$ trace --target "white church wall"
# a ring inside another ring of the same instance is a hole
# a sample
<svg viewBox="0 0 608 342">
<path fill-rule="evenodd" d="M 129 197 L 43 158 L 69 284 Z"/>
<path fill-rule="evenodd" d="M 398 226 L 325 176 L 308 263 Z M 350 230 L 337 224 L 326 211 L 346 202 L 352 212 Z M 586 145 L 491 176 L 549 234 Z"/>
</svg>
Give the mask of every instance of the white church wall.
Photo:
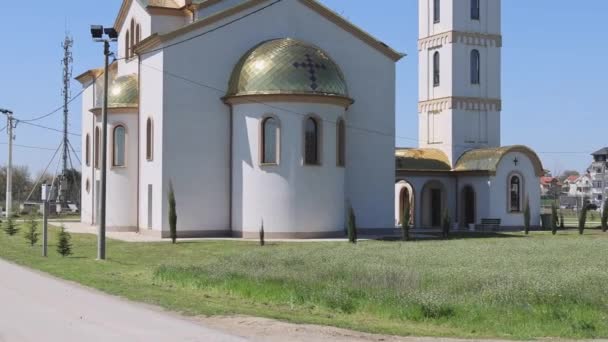
<svg viewBox="0 0 608 342">
<path fill-rule="evenodd" d="M 447 154 L 448 148 L 452 148 L 450 157 L 454 166 L 463 153 L 471 149 L 478 148 L 496 147 L 500 145 L 501 141 L 500 126 L 500 112 L 494 111 L 466 110 L 453 110 L 454 120 L 451 122 L 453 125 L 450 145 L 442 147 Z"/>
<path fill-rule="evenodd" d="M 187 24 L 189 24 L 191 20 L 190 16 L 161 15 L 154 15 L 150 17 L 151 28 L 151 32 L 160 34 L 164 34 L 175 30 L 180 28 Z"/>
<path fill-rule="evenodd" d="M 451 44 L 438 45 L 419 51 L 419 101 L 425 101 L 452 96 L 454 84 L 453 63 L 454 51 Z M 434 55 L 437 51 L 440 57 L 439 61 L 440 73 L 439 85 L 435 87 L 433 70 L 434 62 Z"/>
<path fill-rule="evenodd" d="M 141 5 L 139 1 L 133 1 L 129 9 L 123 24 L 122 27 L 118 28 L 119 34 L 117 45 L 116 56 L 118 60 L 118 68 L 117 77 L 133 74 L 138 72 L 138 60 L 137 56 L 129 59 L 125 59 L 126 55 L 126 34 L 128 30 L 131 31 L 131 20 L 134 19 L 136 24 L 139 23 L 141 32 L 140 40 L 143 40 L 152 34 L 151 27 L 152 22 L 150 17 L 145 8 Z"/>
<path fill-rule="evenodd" d="M 454 2 L 459 5 L 453 7 L 453 29 L 459 31 L 473 32 L 493 34 L 500 34 L 501 30 L 501 0 L 483 0 L 479 1 L 480 5 L 480 15 L 479 20 L 475 20 L 471 19 L 471 12 L 470 1 L 462 0 L 447 0 L 451 2 Z"/>
<path fill-rule="evenodd" d="M 93 82 L 85 87 L 82 97 L 81 140 L 81 155 L 80 160 L 82 161 L 81 170 L 82 174 L 81 181 L 81 222 L 93 225 L 93 214 L 94 202 L 93 202 L 95 178 L 94 165 L 94 131 L 95 119 L 93 114 L 88 110 L 94 106 L 95 86 Z M 86 141 L 87 135 L 89 138 L 89 148 L 90 162 L 88 166 L 86 163 Z M 87 181 L 89 185 L 87 190 Z"/>
<path fill-rule="evenodd" d="M 164 74 L 156 70 L 162 70 L 164 57 L 162 50 L 152 54 L 142 56 L 140 76 L 139 140 L 139 165 L 140 169 L 139 180 L 139 220 L 138 220 L 140 231 L 154 230 L 159 233 L 168 222 L 165 217 L 166 209 L 166 194 L 163 189 L 163 158 L 164 154 L 163 143 L 164 136 L 163 125 L 163 99 Z M 149 117 L 153 120 L 153 159 L 149 162 L 146 157 L 146 122 Z M 151 184 L 151 194 L 148 193 Z"/>
<path fill-rule="evenodd" d="M 335 122 L 341 117 L 346 119 L 348 126 L 348 114 L 344 115 L 344 108 L 334 105 L 322 104 L 272 103 L 272 109 L 263 104 L 253 103 L 247 104 L 235 105 L 233 111 L 234 123 L 233 166 L 233 229 L 237 232 L 243 232 L 243 236 L 257 236 L 263 219 L 266 235 L 278 237 L 319 237 L 343 234 L 345 213 L 345 168 L 337 166 L 337 141 Z M 261 123 L 269 114 L 280 121 L 280 131 L 279 164 L 271 166 L 261 165 Z M 308 112 L 320 119 L 321 142 L 320 165 L 308 166 L 303 164 L 304 138 L 304 125 Z"/>
<path fill-rule="evenodd" d="M 453 26 L 453 16 L 452 16 L 454 5 L 454 0 L 440 0 L 440 20 L 436 23 L 433 16 L 434 10 L 434 0 L 419 0 L 419 37 L 425 37 L 451 30 Z M 457 2 L 464 1 L 465 0 L 458 0 Z"/>
<path fill-rule="evenodd" d="M 539 177 L 535 173 L 534 166 L 528 157 L 522 153 L 512 152 L 505 155 L 498 165 L 496 174 L 491 180 L 492 207 L 491 210 L 492 218 L 501 218 L 503 227 L 523 227 L 524 224 L 523 211 L 526 195 L 528 197 L 531 211 L 531 226 L 540 226 L 540 210 L 541 206 L 540 181 Z M 508 181 L 509 177 L 513 172 L 517 172 L 522 176 L 524 181 L 522 193 L 522 213 L 510 213 L 508 209 L 509 191 Z M 514 162 L 516 158 L 518 162 L 516 166 Z"/>
<path fill-rule="evenodd" d="M 165 51 L 165 71 L 220 90 L 209 89 L 165 74 L 164 131 L 171 139 L 164 138 L 166 155 L 171 155 L 172 162 L 165 165 L 163 178 L 166 186 L 169 177 L 182 178 L 187 185 L 179 186 L 183 195 L 182 229 L 228 230 L 228 108 L 221 101 L 233 68 L 243 54 L 263 41 L 281 37 L 291 37 L 315 44 L 326 51 L 341 67 L 346 77 L 350 94 L 357 102 L 349 109 L 350 126 L 363 127 L 367 131 L 349 128 L 347 132 L 347 164 L 353 168 L 346 177 L 347 195 L 358 214 L 358 222 L 362 228 L 391 227 L 393 223 L 392 205 L 394 168 L 395 98 L 395 64 L 392 60 L 297 1 L 280 3 L 254 15 L 232 24 L 229 30 L 219 30 L 186 43 L 174 46 Z M 177 38 L 182 40 L 210 29 L 212 25 Z"/>
<path fill-rule="evenodd" d="M 230 8 L 239 4 L 245 2 L 245 0 L 225 0 L 223 1 L 217 2 L 211 5 L 204 5 L 199 9 L 196 16 L 200 19 L 220 12 Z"/>
<path fill-rule="evenodd" d="M 495 47 L 486 47 L 473 44 L 450 44 L 451 48 L 454 68 L 446 71 L 453 75 L 453 85 L 451 96 L 480 98 L 501 99 L 501 64 L 500 49 Z M 471 79 L 471 51 L 478 50 L 480 54 L 480 84 L 472 84 Z"/>
</svg>

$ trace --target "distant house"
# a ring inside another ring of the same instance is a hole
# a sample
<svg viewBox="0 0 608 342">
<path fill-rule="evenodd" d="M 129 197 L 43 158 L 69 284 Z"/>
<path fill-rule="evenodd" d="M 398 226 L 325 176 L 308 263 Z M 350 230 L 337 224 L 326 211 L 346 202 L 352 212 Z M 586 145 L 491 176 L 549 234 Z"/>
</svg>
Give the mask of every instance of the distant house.
<svg viewBox="0 0 608 342">
<path fill-rule="evenodd" d="M 577 190 L 577 180 L 581 177 L 578 175 L 573 175 L 568 177 L 563 181 L 562 186 L 562 194 L 573 197 L 576 196 Z"/>
<path fill-rule="evenodd" d="M 541 195 L 543 196 L 558 197 L 562 191 L 562 184 L 557 177 L 545 176 L 540 178 Z"/>
<path fill-rule="evenodd" d="M 591 181 L 590 202 L 600 207 L 608 192 L 608 146 L 593 153 L 593 161 L 587 171 Z"/>
</svg>

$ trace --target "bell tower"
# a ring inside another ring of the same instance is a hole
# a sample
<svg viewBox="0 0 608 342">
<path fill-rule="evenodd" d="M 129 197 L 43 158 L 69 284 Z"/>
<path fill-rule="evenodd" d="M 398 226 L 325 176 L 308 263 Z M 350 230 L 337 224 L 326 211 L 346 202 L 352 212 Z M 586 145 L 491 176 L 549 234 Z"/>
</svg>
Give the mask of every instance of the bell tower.
<svg viewBox="0 0 608 342">
<path fill-rule="evenodd" d="M 501 0 L 419 0 L 419 38 L 418 42 L 419 60 L 419 126 L 420 148 L 436 148 L 445 152 L 453 166 L 464 152 L 471 149 L 500 146 L 501 78 Z"/>
</svg>

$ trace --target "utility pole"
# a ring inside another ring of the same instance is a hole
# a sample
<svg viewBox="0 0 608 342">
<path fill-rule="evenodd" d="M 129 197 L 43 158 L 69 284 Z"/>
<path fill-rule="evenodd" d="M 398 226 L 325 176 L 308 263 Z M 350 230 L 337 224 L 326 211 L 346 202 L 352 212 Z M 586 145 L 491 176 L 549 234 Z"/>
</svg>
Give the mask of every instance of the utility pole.
<svg viewBox="0 0 608 342">
<path fill-rule="evenodd" d="M 69 108 L 70 86 L 70 82 L 72 75 L 72 69 L 71 65 L 73 61 L 71 49 L 73 45 L 73 39 L 66 34 L 62 47 L 64 51 L 64 56 L 62 61 L 63 67 L 63 87 L 62 91 L 63 99 L 63 140 L 62 163 L 63 163 L 62 174 L 59 189 L 59 196 L 58 201 L 61 205 L 62 210 L 67 208 L 69 190 L 68 171 L 69 145 L 68 130 Z"/>
<path fill-rule="evenodd" d="M 98 260 L 106 260 L 106 205 L 107 173 L 107 122 L 109 78 L 109 58 L 112 54 L 110 50 L 110 42 L 117 41 L 118 35 L 114 28 L 104 28 L 100 25 L 92 25 L 91 32 L 92 36 L 95 41 L 104 43 L 104 93 L 102 115 L 102 149 L 101 172 L 100 207 L 100 222 L 98 238 Z M 104 33 L 108 37 L 104 39 Z"/>
<path fill-rule="evenodd" d="M 15 127 L 15 120 L 13 117 L 13 112 L 9 110 L 5 109 L 0 109 L 0 113 L 5 114 L 7 117 L 8 148 L 8 158 L 6 180 L 6 218 L 10 217 L 12 213 L 12 159 L 13 141 L 14 137 L 13 130 Z"/>
</svg>

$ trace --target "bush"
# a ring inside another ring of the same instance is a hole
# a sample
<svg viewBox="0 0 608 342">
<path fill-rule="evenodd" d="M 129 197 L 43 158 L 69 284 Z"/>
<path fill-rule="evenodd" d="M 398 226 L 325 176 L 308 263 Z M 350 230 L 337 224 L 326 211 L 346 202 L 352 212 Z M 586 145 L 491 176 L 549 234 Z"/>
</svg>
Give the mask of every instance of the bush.
<svg viewBox="0 0 608 342">
<path fill-rule="evenodd" d="M 551 211 L 552 209 L 552 234 L 555 235 L 556 235 L 558 229 L 559 223 L 559 219 L 558 215 L 557 206 L 554 202 L 552 205 Z"/>
<path fill-rule="evenodd" d="M 357 242 L 357 236 L 356 217 L 354 211 L 354 210 L 351 205 L 349 208 L 348 219 L 348 226 L 347 224 L 348 232 L 348 239 L 350 243 L 356 244 Z"/>
<path fill-rule="evenodd" d="M 607 232 L 608 230 L 608 199 L 606 199 L 603 206 L 602 213 L 601 222 L 602 232 Z"/>
<path fill-rule="evenodd" d="M 525 201 L 524 214 L 524 222 L 525 234 L 528 235 L 530 231 L 531 217 L 529 201 L 530 200 L 526 197 Z"/>
<path fill-rule="evenodd" d="M 585 234 L 584 233 L 587 217 L 588 208 L 587 206 L 583 206 L 579 216 L 579 223 L 578 227 L 579 233 L 581 235 Z"/>
<path fill-rule="evenodd" d="M 7 235 L 12 236 L 13 236 L 18 233 L 19 229 L 15 223 L 12 216 L 9 216 L 6 221 L 4 225 L 4 230 Z"/>
<path fill-rule="evenodd" d="M 63 257 L 67 256 L 72 255 L 71 235 L 67 232 L 63 226 L 62 226 L 58 236 L 57 252 Z"/>
<path fill-rule="evenodd" d="M 28 243 L 33 247 L 38 241 L 39 234 L 38 231 L 38 223 L 35 219 L 34 216 L 31 216 L 29 221 L 28 222 L 27 229 L 24 235 L 25 238 Z"/>
<path fill-rule="evenodd" d="M 402 240 L 405 241 L 409 241 L 410 237 L 409 230 L 410 232 L 410 226 L 411 216 L 410 209 L 411 211 L 409 200 L 405 201 L 402 215 L 401 220 L 402 236 Z"/>
<path fill-rule="evenodd" d="M 448 239 L 449 237 L 451 225 L 451 218 L 449 214 L 447 208 L 444 212 L 442 219 L 442 235 L 444 239 Z"/>
<path fill-rule="evenodd" d="M 168 202 L 169 206 L 169 217 L 170 233 L 170 237 L 174 245 L 177 239 L 177 223 L 176 202 L 175 195 L 173 186 L 171 181 L 169 184 Z"/>
<path fill-rule="evenodd" d="M 265 246 L 265 239 L 264 224 L 263 219 L 262 221 L 259 233 L 259 240 L 260 246 Z"/>
</svg>

